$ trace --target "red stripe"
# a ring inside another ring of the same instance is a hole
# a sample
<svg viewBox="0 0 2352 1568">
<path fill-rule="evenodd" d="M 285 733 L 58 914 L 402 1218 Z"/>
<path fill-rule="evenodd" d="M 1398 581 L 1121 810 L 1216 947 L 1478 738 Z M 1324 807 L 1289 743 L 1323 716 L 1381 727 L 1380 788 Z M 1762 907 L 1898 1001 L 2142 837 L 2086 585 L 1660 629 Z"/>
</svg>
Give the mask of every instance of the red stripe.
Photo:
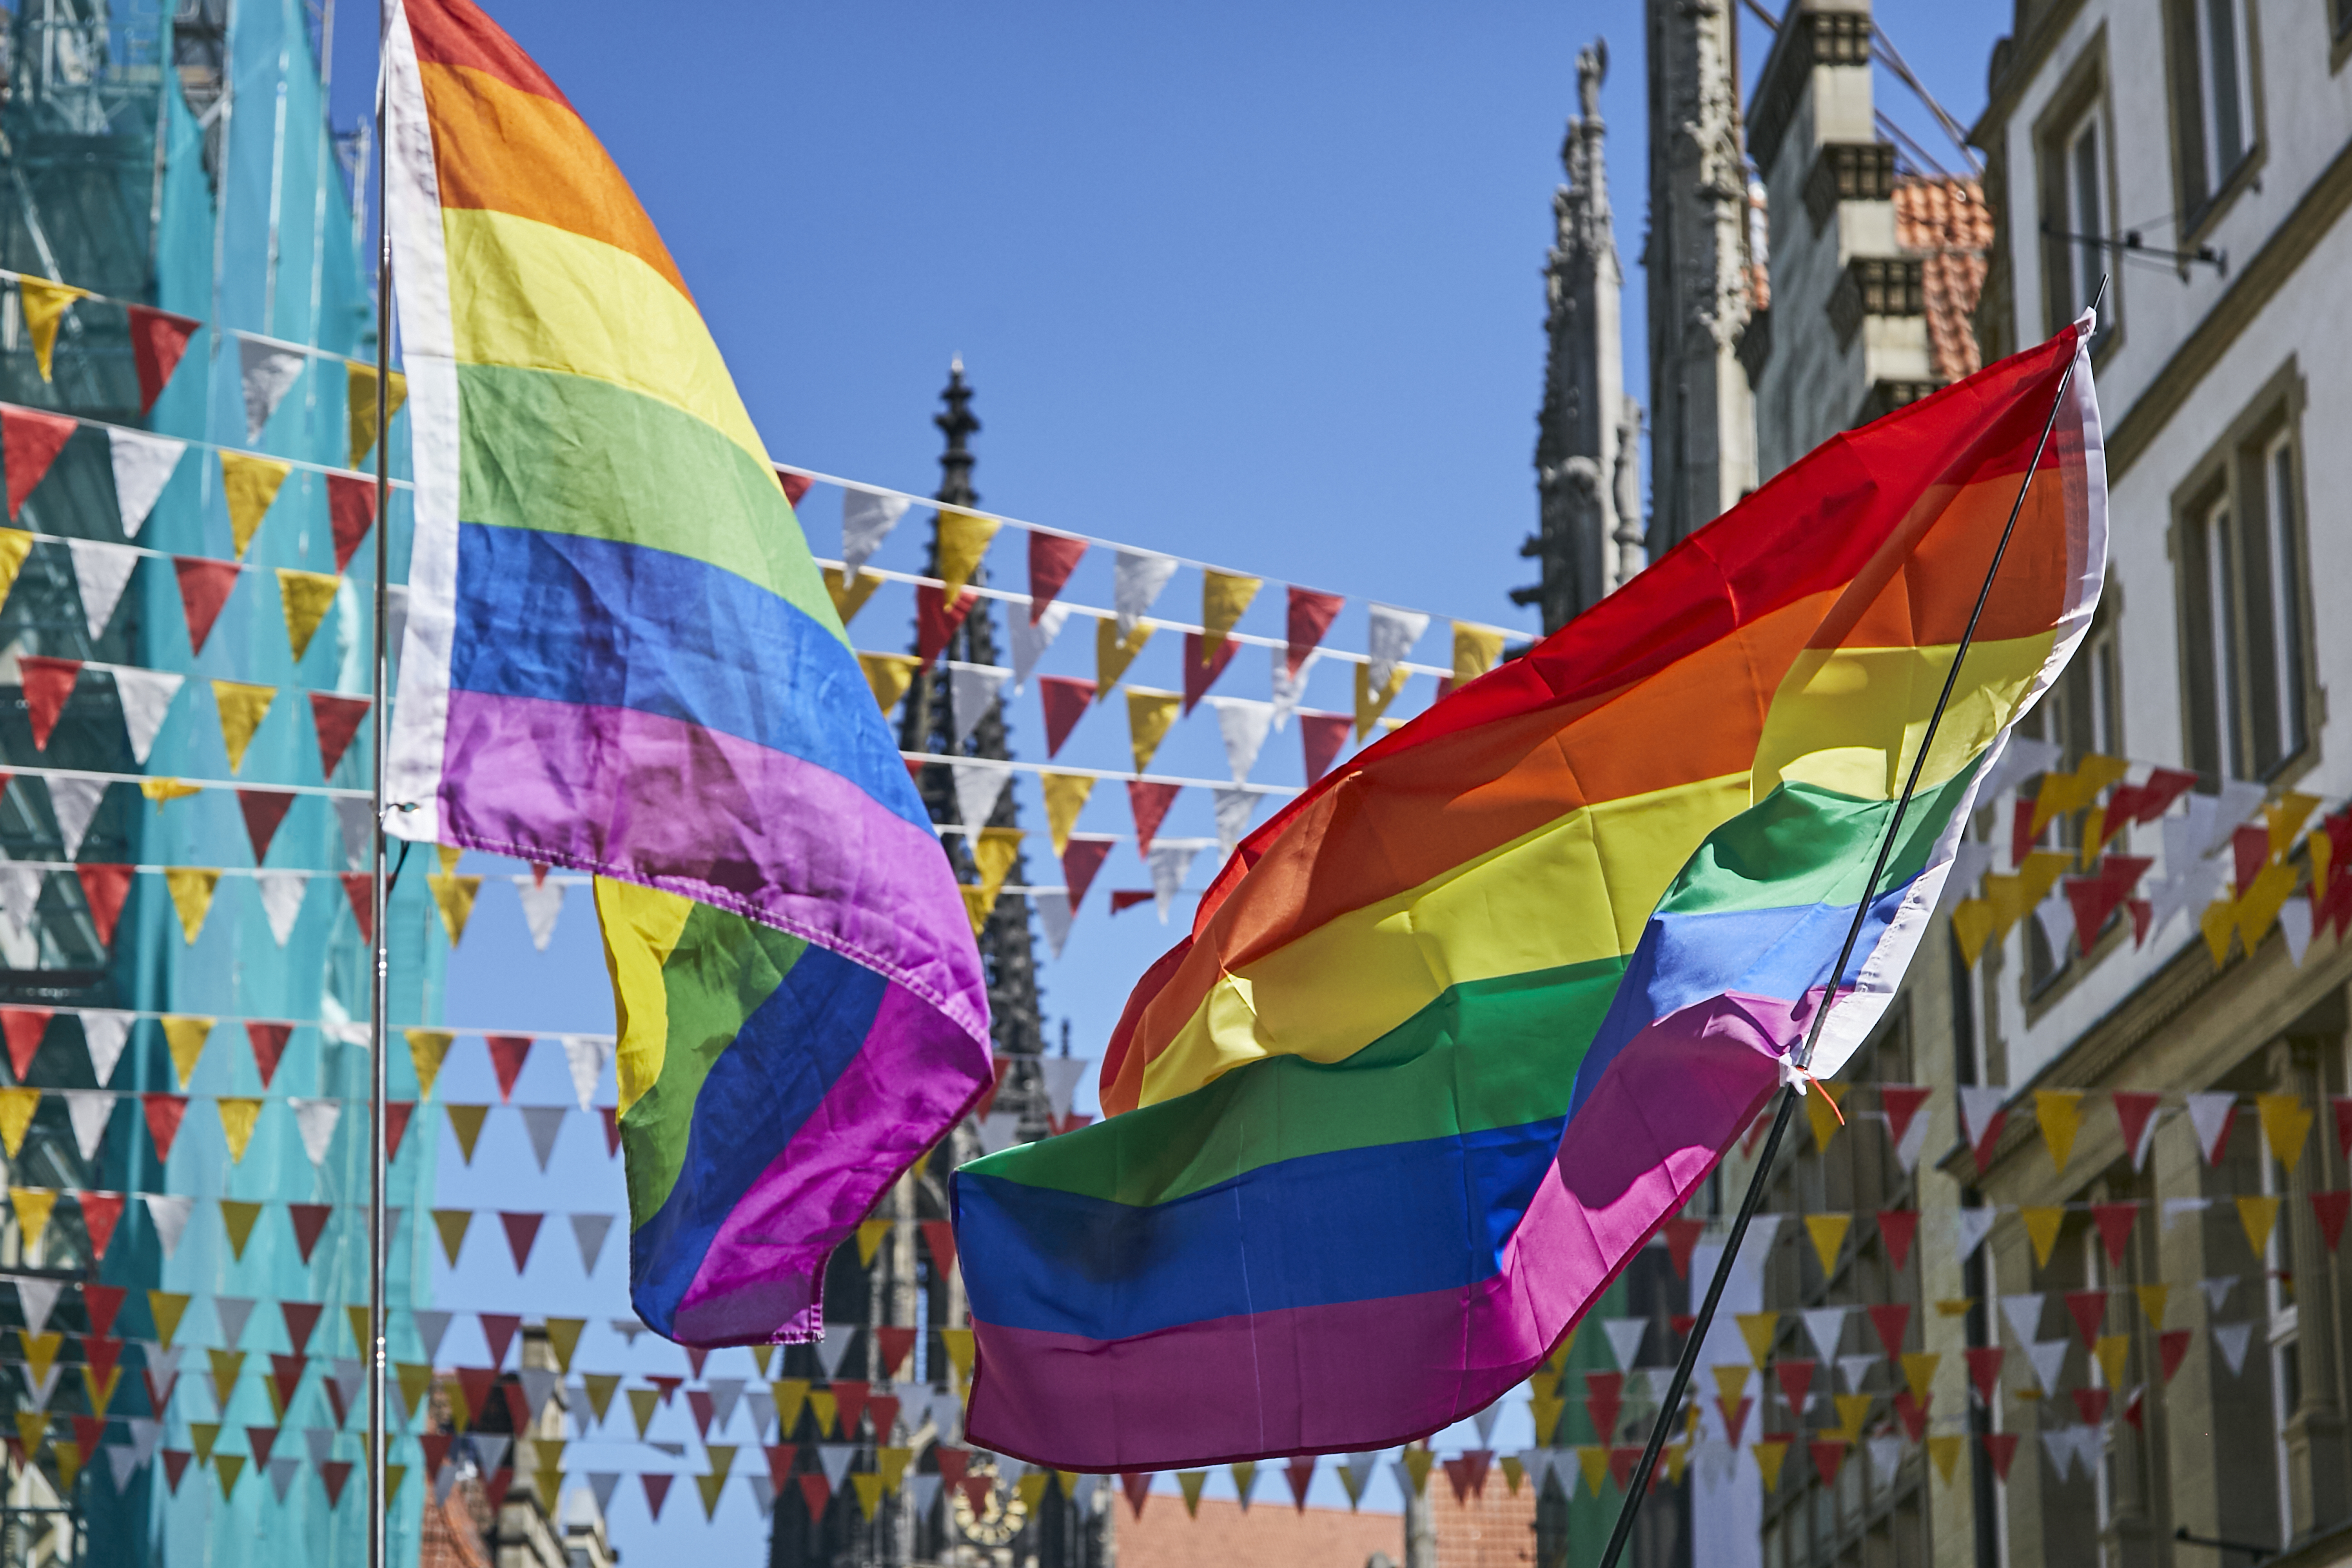
<svg viewBox="0 0 2352 1568">
<path fill-rule="evenodd" d="M 484 71 L 515 89 L 553 100 L 568 110 L 572 107 L 545 72 L 471 0 L 405 0 L 404 7 L 419 63 L 465 67 Z"/>
</svg>

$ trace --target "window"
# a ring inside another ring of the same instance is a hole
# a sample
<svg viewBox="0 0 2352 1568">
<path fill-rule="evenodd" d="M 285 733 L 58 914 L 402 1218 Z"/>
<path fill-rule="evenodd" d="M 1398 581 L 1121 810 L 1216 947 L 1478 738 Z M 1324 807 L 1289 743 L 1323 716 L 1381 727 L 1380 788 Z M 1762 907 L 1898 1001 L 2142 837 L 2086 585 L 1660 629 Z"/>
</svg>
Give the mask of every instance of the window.
<svg viewBox="0 0 2352 1568">
<path fill-rule="evenodd" d="M 2225 187 L 2253 149 L 2254 136 L 2245 0 L 2171 0 L 2168 15 L 2176 144 L 2183 211 L 2196 212 Z"/>
<path fill-rule="evenodd" d="M 2072 321 L 2096 300 L 2105 266 L 2104 180 L 2098 110 L 2095 108 L 2079 121 L 2063 149 L 2063 167 L 2067 188 L 2063 207 L 2073 237 L 2065 281 L 2070 287 L 2064 300 L 2064 315 Z"/>
<path fill-rule="evenodd" d="M 2115 237 L 2118 231 L 2112 175 L 2116 143 L 2106 89 L 2104 30 L 2082 48 L 2035 123 L 2033 132 L 2039 183 L 2039 221 L 2042 236 L 2046 331 L 2055 333 L 2099 299 L 2102 281 L 2115 270 Z M 2111 282 L 2100 312 L 2095 352 L 2103 352 L 2117 324 L 2118 289 Z"/>
</svg>

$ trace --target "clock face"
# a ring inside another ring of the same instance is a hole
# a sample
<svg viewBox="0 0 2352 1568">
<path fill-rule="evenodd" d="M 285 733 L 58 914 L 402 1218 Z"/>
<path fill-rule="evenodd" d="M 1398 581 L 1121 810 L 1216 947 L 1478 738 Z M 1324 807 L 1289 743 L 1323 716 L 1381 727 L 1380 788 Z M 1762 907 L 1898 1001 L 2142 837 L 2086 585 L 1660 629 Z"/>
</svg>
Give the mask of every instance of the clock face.
<svg viewBox="0 0 2352 1568">
<path fill-rule="evenodd" d="M 950 1491 L 951 1517 L 958 1531 L 968 1540 L 983 1546 L 999 1547 L 1010 1543 L 1027 1524 L 1027 1507 L 1013 1490 L 999 1482 L 991 1488 L 982 1509 L 975 1510 L 961 1488 Z M 967 1477 L 985 1477 L 996 1482 L 998 1471 L 992 1462 L 975 1459 L 967 1468 Z"/>
</svg>

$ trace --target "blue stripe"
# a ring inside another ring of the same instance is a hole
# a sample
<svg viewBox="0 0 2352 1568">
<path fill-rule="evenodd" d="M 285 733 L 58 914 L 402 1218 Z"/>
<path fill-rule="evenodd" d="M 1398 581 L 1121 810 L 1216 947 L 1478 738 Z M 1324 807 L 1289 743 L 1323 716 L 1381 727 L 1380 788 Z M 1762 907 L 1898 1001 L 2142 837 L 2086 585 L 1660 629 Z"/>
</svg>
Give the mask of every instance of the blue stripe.
<svg viewBox="0 0 2352 1568">
<path fill-rule="evenodd" d="M 851 649 L 797 606 L 739 575 L 683 555 L 632 544 L 522 528 L 461 523 L 450 681 L 454 689 L 591 706 L 627 708 L 719 731 L 816 765 L 850 781 L 891 813 L 928 830 L 931 824 Z"/>
<path fill-rule="evenodd" d="M 1553 1119 L 1527 1125 L 1282 1160 L 1164 1204 L 1136 1206 L 960 1170 L 954 1188 L 959 1249 L 992 1264 L 965 1274 L 974 1316 L 992 1324 L 1113 1341 L 1206 1320 L 1470 1287 L 1497 1273 L 1501 1248 L 1520 1221 L 1559 1148 L 1563 1121 Z"/>
</svg>

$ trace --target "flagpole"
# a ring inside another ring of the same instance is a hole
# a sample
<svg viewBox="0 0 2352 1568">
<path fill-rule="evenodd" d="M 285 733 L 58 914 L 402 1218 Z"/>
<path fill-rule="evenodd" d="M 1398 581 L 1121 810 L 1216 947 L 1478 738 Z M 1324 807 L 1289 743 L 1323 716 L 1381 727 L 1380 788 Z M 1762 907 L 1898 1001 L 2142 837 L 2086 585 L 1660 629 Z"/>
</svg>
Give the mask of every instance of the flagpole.
<svg viewBox="0 0 2352 1568">
<path fill-rule="evenodd" d="M 387 1562 L 386 1478 L 386 1236 L 388 1036 L 388 940 L 385 820 L 385 762 L 389 690 L 389 558 L 388 392 L 392 254 L 386 198 L 386 116 L 389 30 L 394 0 L 379 0 L 379 71 L 375 107 L 375 191 L 378 226 L 375 394 L 375 503 L 372 688 L 372 803 L 373 810 L 370 876 L 372 984 L 369 1118 L 368 1295 L 367 1568 L 384 1568 Z"/>
<path fill-rule="evenodd" d="M 1800 1048 L 1789 1062 L 1796 1072 L 1809 1076 L 1814 1054 L 1899 833 L 2027 497 L 2071 385 L 2074 363 L 2071 361 L 2060 382 L 2032 460 L 2028 465 L 1905 784 L 1885 833 L 1818 1010 Z M 1778 1152 L 1804 1086 L 1801 1078 L 1781 1089 L 1774 1119 L 1698 1312 L 1689 1331 L 1644 1450 L 1628 1482 L 1614 1528 L 1599 1568 L 1616 1568 L 1633 1529 L 1648 1486 L 1753 1216 L 1759 1209 Z M 2107 282 L 2104 277 L 2091 315 L 2103 304 Z"/>
</svg>

